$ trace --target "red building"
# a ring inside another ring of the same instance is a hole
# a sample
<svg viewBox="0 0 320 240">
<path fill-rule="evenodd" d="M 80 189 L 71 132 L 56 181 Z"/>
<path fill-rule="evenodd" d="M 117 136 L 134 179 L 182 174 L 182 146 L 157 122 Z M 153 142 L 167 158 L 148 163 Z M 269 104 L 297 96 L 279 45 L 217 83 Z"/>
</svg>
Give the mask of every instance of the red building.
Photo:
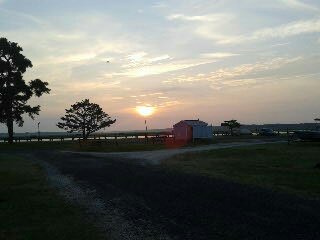
<svg viewBox="0 0 320 240">
<path fill-rule="evenodd" d="M 173 126 L 173 133 L 176 141 L 186 141 L 188 142 L 191 141 L 195 139 L 210 139 L 213 137 L 212 130 L 212 126 L 208 126 L 208 123 L 202 121 L 198 120 L 183 120 L 179 122 Z"/>
</svg>

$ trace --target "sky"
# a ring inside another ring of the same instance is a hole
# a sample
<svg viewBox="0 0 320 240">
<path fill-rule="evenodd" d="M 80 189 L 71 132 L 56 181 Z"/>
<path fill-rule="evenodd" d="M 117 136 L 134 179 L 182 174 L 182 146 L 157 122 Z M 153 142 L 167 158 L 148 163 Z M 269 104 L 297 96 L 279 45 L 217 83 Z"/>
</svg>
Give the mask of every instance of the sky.
<svg viewBox="0 0 320 240">
<path fill-rule="evenodd" d="M 146 106 L 154 108 L 154 113 L 146 118 L 149 128 L 166 128 L 183 119 L 200 119 L 217 126 L 225 120 L 234 119 L 245 124 L 313 122 L 313 119 L 320 116 L 319 98 L 320 94 L 320 0 L 170 0 L 166 1 L 134 0 L 0 0 L 0 36 L 17 43 L 24 49 L 23 54 L 33 62 L 33 68 L 28 70 L 24 77 L 27 81 L 37 78 L 50 83 L 51 94 L 29 101 L 33 104 L 40 104 L 42 111 L 34 121 L 25 116 L 25 125 L 21 128 L 15 127 L 15 132 L 36 131 L 37 123 L 41 122 L 41 131 L 58 131 L 56 124 L 71 104 L 87 98 L 98 104 L 112 117 L 118 121 L 107 131 L 143 129 L 145 118 L 137 113 L 137 107 Z M 0 132 L 5 132 L 5 126 L 0 125 Z"/>
</svg>

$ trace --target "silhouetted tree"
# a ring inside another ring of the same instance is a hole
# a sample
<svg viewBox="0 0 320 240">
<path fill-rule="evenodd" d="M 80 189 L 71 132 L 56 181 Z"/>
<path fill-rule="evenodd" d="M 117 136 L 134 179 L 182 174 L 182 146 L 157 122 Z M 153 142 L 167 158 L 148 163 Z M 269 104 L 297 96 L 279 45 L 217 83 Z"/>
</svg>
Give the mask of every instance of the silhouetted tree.
<svg viewBox="0 0 320 240">
<path fill-rule="evenodd" d="M 116 120 L 112 120 L 109 115 L 105 113 L 99 105 L 94 103 L 90 103 L 89 98 L 84 100 L 76 103 L 72 105 L 70 109 L 66 109 L 66 115 L 63 117 L 61 117 L 62 122 L 59 122 L 57 125 L 58 127 L 67 131 L 70 133 L 77 132 L 81 132 L 84 140 L 86 140 L 90 134 L 95 132 L 103 128 L 108 127 L 116 122 Z"/>
<path fill-rule="evenodd" d="M 233 119 L 234 120 L 223 121 L 225 122 L 220 125 L 223 126 L 229 127 L 231 134 L 232 135 L 234 135 L 233 131 L 235 128 L 239 128 L 241 125 L 242 124 L 238 123 L 238 121 Z"/>
<path fill-rule="evenodd" d="M 32 67 L 32 62 L 20 53 L 24 50 L 16 43 L 8 41 L 6 38 L 0 38 L 0 123 L 6 124 L 8 129 L 9 143 L 13 143 L 13 123 L 16 122 L 19 127 L 23 126 L 24 121 L 22 117 L 23 114 L 27 114 L 34 120 L 34 115 L 38 115 L 40 110 L 40 106 L 31 106 L 27 104 L 28 100 L 33 96 L 39 97 L 45 93 L 49 93 L 48 83 L 37 79 L 31 81 L 27 83 L 23 78 L 23 75 L 27 69 Z"/>
</svg>

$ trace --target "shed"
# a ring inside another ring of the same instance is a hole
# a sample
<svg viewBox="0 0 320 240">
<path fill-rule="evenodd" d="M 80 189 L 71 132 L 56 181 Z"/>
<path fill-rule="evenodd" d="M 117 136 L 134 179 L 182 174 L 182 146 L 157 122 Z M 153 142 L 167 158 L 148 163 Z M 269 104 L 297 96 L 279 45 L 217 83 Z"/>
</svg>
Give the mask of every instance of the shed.
<svg viewBox="0 0 320 240">
<path fill-rule="evenodd" d="M 175 140 L 182 141 L 191 141 L 195 139 L 211 139 L 213 136 L 212 126 L 208 126 L 208 123 L 202 121 L 198 120 L 183 120 L 179 122 L 173 126 L 173 132 L 175 139 Z"/>
</svg>

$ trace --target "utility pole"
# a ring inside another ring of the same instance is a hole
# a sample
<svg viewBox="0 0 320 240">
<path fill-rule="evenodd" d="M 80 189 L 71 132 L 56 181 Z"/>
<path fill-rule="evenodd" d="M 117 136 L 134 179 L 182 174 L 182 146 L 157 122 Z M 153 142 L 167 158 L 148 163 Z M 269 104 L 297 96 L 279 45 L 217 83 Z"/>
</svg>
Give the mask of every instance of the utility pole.
<svg viewBox="0 0 320 240">
<path fill-rule="evenodd" d="M 146 144 L 148 142 L 148 138 L 147 133 L 148 129 L 147 125 L 147 121 L 145 118 L 145 136 Z"/>
</svg>

